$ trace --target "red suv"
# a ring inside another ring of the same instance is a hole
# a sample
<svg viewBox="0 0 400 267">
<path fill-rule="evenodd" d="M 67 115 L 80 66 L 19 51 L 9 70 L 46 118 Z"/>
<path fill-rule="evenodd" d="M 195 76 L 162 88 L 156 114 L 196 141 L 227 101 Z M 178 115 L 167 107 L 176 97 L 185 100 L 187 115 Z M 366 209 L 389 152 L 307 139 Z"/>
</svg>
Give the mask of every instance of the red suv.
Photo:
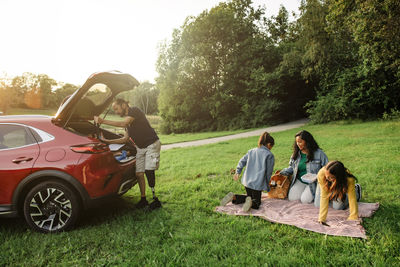
<svg viewBox="0 0 400 267">
<path fill-rule="evenodd" d="M 65 230 L 74 225 L 81 211 L 88 208 L 97 201 L 109 196 L 125 194 L 136 183 L 135 170 L 135 159 L 136 151 L 134 146 L 128 144 L 121 148 L 127 152 L 128 156 L 122 160 L 118 157 L 119 151 L 99 141 L 98 137 L 101 132 L 107 139 L 120 138 L 118 134 L 100 128 L 93 123 L 93 116 L 105 115 L 114 97 L 121 92 L 132 89 L 139 84 L 135 78 L 128 74 L 117 72 L 104 72 L 93 74 L 80 89 L 73 94 L 62 104 L 54 117 L 35 115 L 0 116 L 0 217 L 12 217 L 23 215 L 28 225 L 35 230 L 42 232 L 57 232 Z"/>
</svg>

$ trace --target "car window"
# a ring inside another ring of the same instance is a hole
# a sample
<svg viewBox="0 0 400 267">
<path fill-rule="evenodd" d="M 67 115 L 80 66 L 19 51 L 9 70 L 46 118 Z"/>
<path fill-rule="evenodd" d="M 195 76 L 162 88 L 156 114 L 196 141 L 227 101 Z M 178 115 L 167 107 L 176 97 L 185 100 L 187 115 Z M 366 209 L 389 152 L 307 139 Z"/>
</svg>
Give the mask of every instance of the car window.
<svg viewBox="0 0 400 267">
<path fill-rule="evenodd" d="M 0 149 L 4 149 L 15 148 L 24 146 L 36 143 L 33 137 L 30 133 L 27 128 L 21 125 L 7 124 L 0 124 Z"/>
<path fill-rule="evenodd" d="M 111 92 L 110 88 L 106 86 L 107 85 L 100 83 L 96 83 L 98 84 L 94 84 L 88 91 L 85 96 L 85 98 L 91 101 L 95 106 L 99 106 L 103 104 L 111 95 L 112 92 Z"/>
<path fill-rule="evenodd" d="M 98 83 L 92 86 L 84 96 L 83 98 L 79 100 L 76 107 L 75 114 L 81 118 L 86 119 L 93 119 L 93 115 L 98 111 L 101 112 L 104 108 L 105 102 L 109 99 L 112 94 L 111 89 L 104 84 Z"/>
<path fill-rule="evenodd" d="M 31 128 L 30 131 L 33 136 L 34 136 L 35 140 L 39 143 L 43 141 L 42 137 L 38 134 L 38 132 Z"/>
<path fill-rule="evenodd" d="M 36 140 L 37 144 L 38 143 L 46 142 L 54 140 L 54 136 L 46 132 L 39 129 L 33 127 L 29 127 L 30 131 Z"/>
</svg>

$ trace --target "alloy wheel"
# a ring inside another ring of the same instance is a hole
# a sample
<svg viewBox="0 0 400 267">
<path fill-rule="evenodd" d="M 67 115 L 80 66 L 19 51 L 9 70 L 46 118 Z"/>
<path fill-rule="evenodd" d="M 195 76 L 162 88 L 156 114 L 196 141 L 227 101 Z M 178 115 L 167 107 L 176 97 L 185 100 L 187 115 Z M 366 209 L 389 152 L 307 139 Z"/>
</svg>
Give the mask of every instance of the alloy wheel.
<svg viewBox="0 0 400 267">
<path fill-rule="evenodd" d="M 32 189 L 25 200 L 24 211 L 25 218 L 30 226 L 34 229 L 43 232 L 58 232 L 66 229 L 75 222 L 79 209 L 77 200 L 72 191 L 66 186 L 57 182 L 48 183 L 40 184 Z"/>
</svg>

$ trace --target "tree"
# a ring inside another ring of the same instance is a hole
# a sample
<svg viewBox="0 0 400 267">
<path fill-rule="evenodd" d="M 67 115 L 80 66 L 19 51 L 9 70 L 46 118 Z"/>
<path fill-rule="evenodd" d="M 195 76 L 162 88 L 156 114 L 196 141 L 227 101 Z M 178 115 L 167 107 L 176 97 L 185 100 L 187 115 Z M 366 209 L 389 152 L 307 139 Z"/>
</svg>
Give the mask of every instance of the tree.
<svg viewBox="0 0 400 267">
<path fill-rule="evenodd" d="M 260 116 L 268 115 L 268 106 L 260 103 L 268 100 L 267 88 L 254 87 L 262 84 L 251 82 L 251 77 L 257 74 L 257 70 L 268 69 L 270 65 L 265 54 L 268 41 L 256 25 L 262 22 L 263 9 L 255 9 L 250 5 L 252 1 L 240 0 L 220 4 L 209 11 L 205 11 L 197 17 L 188 17 L 183 26 L 174 32 L 172 43 L 164 45 L 161 49 L 157 67 L 160 75 L 157 80 L 157 86 L 160 90 L 159 107 L 161 115 L 164 120 L 165 132 L 196 131 L 210 129 L 217 129 L 245 127 L 250 127 L 261 122 L 254 113 L 257 109 Z"/>
<path fill-rule="evenodd" d="M 356 92 L 357 103 L 351 102 L 364 110 L 364 113 L 359 114 L 362 118 L 379 116 L 393 108 L 399 108 L 400 98 L 400 22 L 399 18 L 400 14 L 400 2 L 395 0 L 387 0 L 357 1 L 341 0 L 339 1 L 330 1 L 328 21 L 331 26 L 328 28 L 330 32 L 334 32 L 334 27 L 338 26 L 349 33 L 359 48 L 356 55 L 360 59 L 356 67 L 353 71 L 353 77 L 352 82 L 356 82 L 355 90 Z"/>
<path fill-rule="evenodd" d="M 12 81 L 12 87 L 15 92 L 16 96 L 16 101 L 13 106 L 36 108 L 52 108 L 56 107 L 53 90 L 57 84 L 57 82 L 46 75 L 42 74 L 37 75 L 32 73 L 27 72 L 19 76 L 14 77 Z"/>
<path fill-rule="evenodd" d="M 10 87 L 11 81 L 11 80 L 7 78 L 1 78 L 0 81 L 0 111 L 2 111 L 4 116 L 5 115 L 6 115 L 11 104 L 12 103 L 15 101 L 15 93 L 14 95 L 11 85 Z"/>
<path fill-rule="evenodd" d="M 301 118 L 305 116 L 304 105 L 310 100 L 315 99 L 315 93 L 313 83 L 308 80 L 302 75 L 303 63 L 302 58 L 305 50 L 301 41 L 301 24 L 297 21 L 289 22 L 288 13 L 285 7 L 281 6 L 277 16 L 273 16 L 267 20 L 267 25 L 266 34 L 268 34 L 273 42 L 273 51 L 269 55 L 274 54 L 277 58 L 278 65 L 271 65 L 275 67 L 263 75 L 266 77 L 264 87 L 269 88 L 269 90 L 275 92 L 275 98 L 280 104 L 280 108 L 275 110 L 274 115 L 277 119 L 285 120 L 286 121 Z"/>
<path fill-rule="evenodd" d="M 133 90 L 126 92 L 122 93 L 120 97 L 128 101 L 132 105 L 140 108 L 146 115 L 151 114 L 158 114 L 158 102 L 159 90 L 155 86 L 155 85 L 147 81 L 146 81 L 142 83 L 137 87 Z"/>
<path fill-rule="evenodd" d="M 55 96 L 54 91 L 57 85 L 56 81 L 45 74 L 40 74 L 36 76 L 38 84 L 38 86 L 41 96 L 42 107 L 49 108 L 53 108 L 58 106 L 58 104 L 55 99 Z"/>
<path fill-rule="evenodd" d="M 318 96 L 316 100 L 308 104 L 310 118 L 317 122 L 322 122 L 350 118 L 372 118 L 381 117 L 383 113 L 388 112 L 392 109 L 398 109 L 400 101 L 399 82 L 400 26 L 399 18 L 400 12 L 400 4 L 395 0 L 374 1 L 332 0 L 325 3 L 314 1 L 308 1 L 304 8 L 306 14 L 312 11 L 311 2 L 315 6 L 319 4 L 323 12 L 323 23 L 315 24 L 309 24 L 309 20 L 304 15 L 304 25 L 311 25 L 310 30 L 315 29 L 317 25 L 321 25 L 322 35 L 329 41 L 324 43 L 318 41 L 318 37 L 314 36 L 306 40 L 303 46 L 310 47 L 309 51 L 316 51 L 311 48 L 314 43 L 322 44 L 320 48 L 327 52 L 328 57 L 309 57 L 316 59 L 322 68 L 308 71 L 319 79 Z M 318 66 L 316 63 L 311 66 Z"/>
<path fill-rule="evenodd" d="M 79 87 L 75 85 L 68 83 L 64 84 L 60 83 L 61 87 L 57 88 L 54 92 L 54 104 L 52 104 L 56 107 L 60 106 L 64 99 L 68 96 L 74 93 Z"/>
</svg>

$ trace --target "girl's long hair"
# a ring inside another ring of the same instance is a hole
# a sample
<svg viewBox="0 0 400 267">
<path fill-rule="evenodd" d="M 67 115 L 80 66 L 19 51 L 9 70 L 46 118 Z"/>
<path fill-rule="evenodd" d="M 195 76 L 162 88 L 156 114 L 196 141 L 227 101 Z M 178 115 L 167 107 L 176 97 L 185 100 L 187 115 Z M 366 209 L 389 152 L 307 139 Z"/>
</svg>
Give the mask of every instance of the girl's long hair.
<svg viewBox="0 0 400 267">
<path fill-rule="evenodd" d="M 300 150 L 296 142 L 296 137 L 300 136 L 299 137 L 306 142 L 306 146 L 309 152 L 307 156 L 307 162 L 313 161 L 314 153 L 319 147 L 313 136 L 308 131 L 304 130 L 300 131 L 301 132 L 296 133 L 294 142 L 293 147 L 293 151 L 292 158 L 295 160 L 298 156 Z"/>
<path fill-rule="evenodd" d="M 325 183 L 323 185 L 328 192 L 331 192 L 330 196 L 330 200 L 335 200 L 340 199 L 344 202 L 345 195 L 347 192 L 348 184 L 347 179 L 348 177 L 352 177 L 356 179 L 356 177 L 350 173 L 346 167 L 344 166 L 342 162 L 338 161 L 331 161 L 326 165 L 325 169 L 337 178 L 332 181 L 325 179 Z"/>
<path fill-rule="evenodd" d="M 268 132 L 264 132 L 260 137 L 258 143 L 258 147 L 261 147 L 262 145 L 266 147 L 268 143 L 272 145 L 273 147 L 274 143 L 274 139 Z"/>
</svg>

